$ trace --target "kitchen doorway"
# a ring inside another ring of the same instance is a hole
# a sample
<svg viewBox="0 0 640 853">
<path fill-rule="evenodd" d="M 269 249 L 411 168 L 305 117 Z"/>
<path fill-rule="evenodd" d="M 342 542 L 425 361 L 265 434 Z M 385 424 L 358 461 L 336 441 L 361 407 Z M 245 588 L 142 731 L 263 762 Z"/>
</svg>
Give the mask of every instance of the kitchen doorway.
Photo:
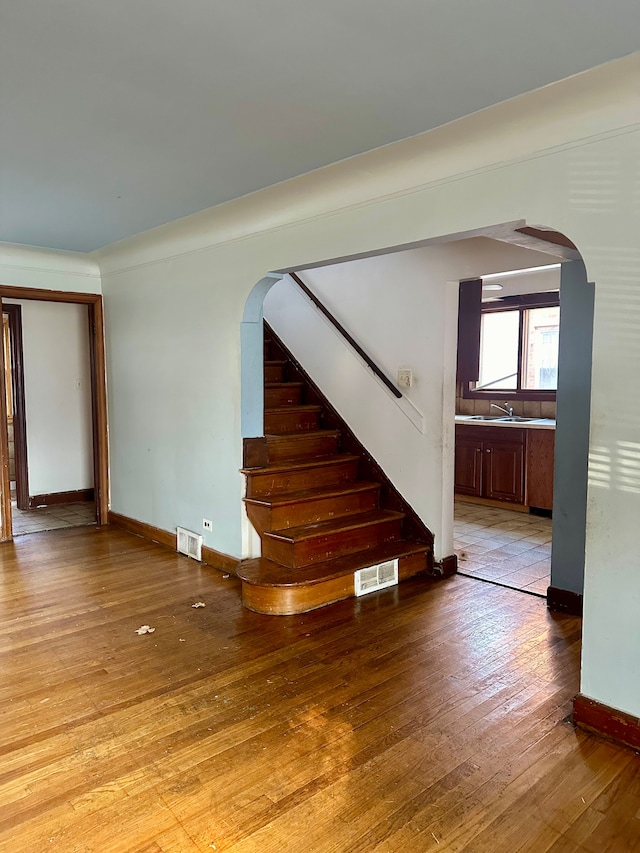
<svg viewBox="0 0 640 853">
<path fill-rule="evenodd" d="M 488 276 L 461 285 L 458 378 L 456 406 L 454 540 L 459 574 L 545 597 L 550 586 L 555 432 L 558 366 L 560 263 L 522 271 Z M 477 335 L 470 343 L 469 321 L 464 314 L 469 294 L 473 297 Z M 461 365 L 469 376 L 460 377 Z"/>
</svg>

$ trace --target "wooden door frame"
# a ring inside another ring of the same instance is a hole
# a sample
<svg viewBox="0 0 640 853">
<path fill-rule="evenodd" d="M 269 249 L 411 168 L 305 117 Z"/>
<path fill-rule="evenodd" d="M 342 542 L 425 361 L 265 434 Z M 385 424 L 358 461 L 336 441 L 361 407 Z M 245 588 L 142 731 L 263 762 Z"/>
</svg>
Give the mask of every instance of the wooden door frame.
<svg viewBox="0 0 640 853">
<path fill-rule="evenodd" d="M 26 432 L 26 415 L 23 360 L 23 351 L 21 305 L 8 304 L 2 304 L 2 314 L 8 316 L 10 340 L 11 368 L 13 399 L 13 415 L 16 481 L 16 496 L 18 509 L 29 509 L 29 493 L 27 447 Z"/>
<path fill-rule="evenodd" d="M 108 438 L 103 303 L 101 294 L 80 293 L 0 285 L 0 310 L 2 306 L 2 299 L 31 300 L 86 305 L 88 309 L 93 435 L 94 485 L 96 508 L 96 520 L 99 525 L 108 524 L 109 494 Z M 2 462 L 0 469 L 0 504 L 1 508 L 0 541 L 12 540 L 12 520 L 9 469 L 4 354 L 4 348 L 0 346 L 0 451 Z"/>
</svg>

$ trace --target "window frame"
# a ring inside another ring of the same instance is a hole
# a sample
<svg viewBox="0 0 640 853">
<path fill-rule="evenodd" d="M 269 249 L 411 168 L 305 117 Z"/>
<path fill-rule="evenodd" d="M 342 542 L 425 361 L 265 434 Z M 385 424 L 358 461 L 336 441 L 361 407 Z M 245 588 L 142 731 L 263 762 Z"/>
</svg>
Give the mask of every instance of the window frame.
<svg viewBox="0 0 640 853">
<path fill-rule="evenodd" d="M 477 390 L 471 387 L 477 382 L 465 382 L 463 386 L 463 397 L 467 399 L 482 399 L 486 400 L 500 398 L 506 401 L 556 401 L 556 390 L 539 390 L 522 388 L 524 324 L 524 312 L 529 309 L 559 307 L 560 303 L 559 291 L 548 292 L 504 297 L 482 303 L 480 314 L 519 310 L 518 353 L 518 363 L 517 388 L 513 390 L 501 389 L 495 389 Z M 478 360 L 480 352 L 480 340 L 478 340 Z"/>
</svg>

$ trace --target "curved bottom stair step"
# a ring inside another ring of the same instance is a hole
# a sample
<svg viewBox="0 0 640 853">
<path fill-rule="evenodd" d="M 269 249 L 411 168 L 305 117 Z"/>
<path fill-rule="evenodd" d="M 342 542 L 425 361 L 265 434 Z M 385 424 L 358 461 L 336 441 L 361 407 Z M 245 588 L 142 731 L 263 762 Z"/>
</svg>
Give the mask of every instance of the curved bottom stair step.
<svg viewBox="0 0 640 853">
<path fill-rule="evenodd" d="M 263 557 L 242 562 L 236 572 L 242 583 L 242 600 L 245 607 L 258 613 L 274 615 L 290 615 L 307 612 L 355 595 L 354 574 L 357 570 L 398 558 L 399 581 L 430 571 L 432 563 L 432 554 L 429 546 L 422 543 L 401 540 L 385 544 L 369 550 L 298 569 L 283 566 Z"/>
</svg>

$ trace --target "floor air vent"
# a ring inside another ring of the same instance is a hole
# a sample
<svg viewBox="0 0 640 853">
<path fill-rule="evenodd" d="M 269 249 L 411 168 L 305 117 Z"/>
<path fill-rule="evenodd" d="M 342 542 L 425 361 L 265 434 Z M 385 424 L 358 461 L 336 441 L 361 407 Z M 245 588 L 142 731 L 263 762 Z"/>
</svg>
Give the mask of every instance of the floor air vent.
<svg viewBox="0 0 640 853">
<path fill-rule="evenodd" d="M 188 530 L 177 526 L 177 551 L 196 560 L 201 561 L 201 554 L 203 537 Z"/>
<path fill-rule="evenodd" d="M 398 560 L 396 559 L 377 565 L 362 569 L 354 573 L 354 579 L 355 595 L 359 596 L 387 587 L 398 584 Z"/>
</svg>

